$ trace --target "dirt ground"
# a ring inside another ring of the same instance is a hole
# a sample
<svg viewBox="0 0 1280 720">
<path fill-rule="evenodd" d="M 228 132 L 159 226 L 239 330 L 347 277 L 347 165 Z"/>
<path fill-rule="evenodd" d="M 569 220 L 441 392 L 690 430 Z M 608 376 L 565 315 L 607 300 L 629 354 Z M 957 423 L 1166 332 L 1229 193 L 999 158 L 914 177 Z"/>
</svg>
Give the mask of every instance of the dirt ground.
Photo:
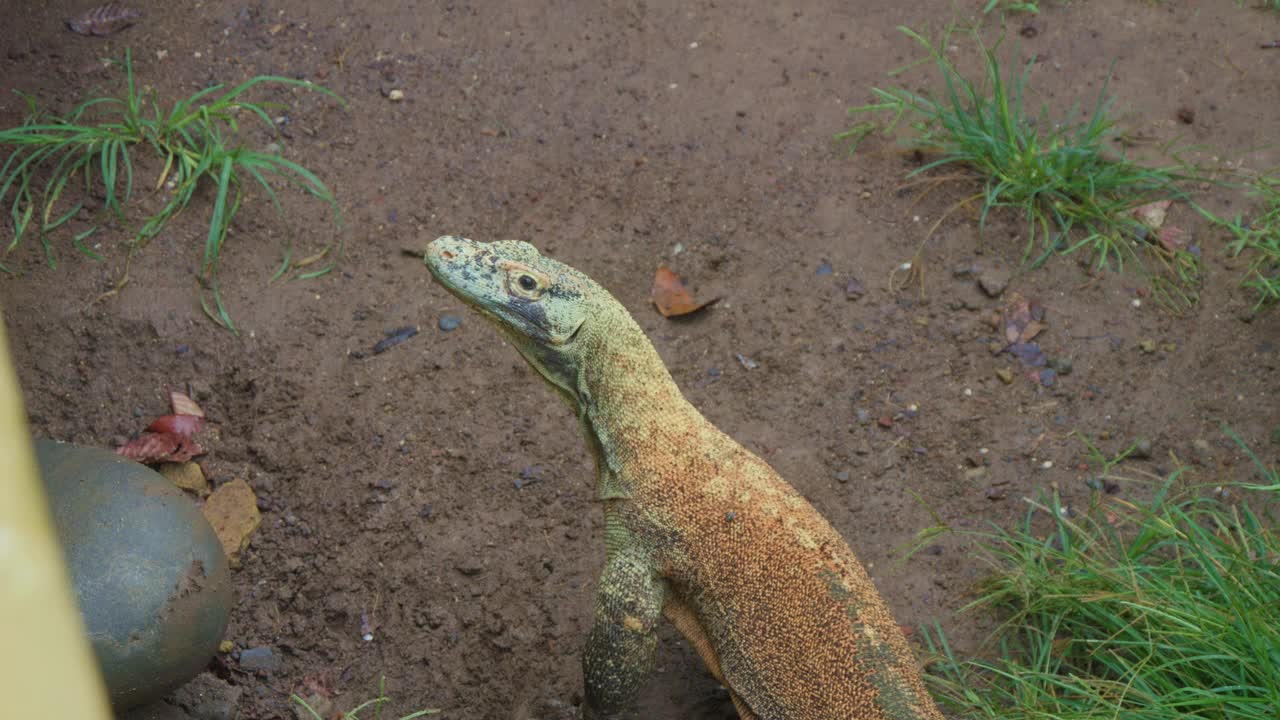
<svg viewBox="0 0 1280 720">
<path fill-rule="evenodd" d="M 894 27 L 936 29 L 951 16 L 947 2 L 485 2 L 397 0 L 145 3 L 139 24 L 107 39 L 76 36 L 63 23 L 87 3 L 8 3 L 0 15 L 0 125 L 20 123 L 24 107 L 14 88 L 60 111 L 122 80 L 100 62 L 133 49 L 139 79 L 168 99 L 263 72 L 312 79 L 346 97 L 347 109 L 312 92 L 269 90 L 261 98 L 289 102 L 287 137 L 249 136 L 314 170 L 339 196 L 347 251 L 338 271 L 318 280 L 269 283 L 285 231 L 260 195 L 245 206 L 228 241 L 222 275 L 228 307 L 244 333 L 234 338 L 201 315 L 194 276 L 210 203 L 206 194 L 141 255 L 119 297 L 92 304 L 120 272 L 127 227 L 100 234 L 106 264 L 83 258 L 59 237 L 57 270 L 45 266 L 38 243 L 27 241 L 5 260 L 17 273 L 0 279 L 0 296 L 35 435 L 111 447 L 165 408 L 166 391 L 191 387 L 218 426 L 207 461 L 216 482 L 244 476 L 258 494 L 265 518 L 235 578 L 238 600 L 227 635 L 238 648 L 267 647 L 284 661 L 269 677 L 240 671 L 235 653 L 214 664 L 242 718 L 293 718 L 287 693 L 328 691 L 339 710 L 370 697 L 383 675 L 396 712 L 441 707 L 441 718 L 569 718 L 582 693 L 578 655 L 603 552 L 590 462 L 572 416 L 493 331 L 432 282 L 421 263 L 403 253 L 441 234 L 526 239 L 602 281 L 632 310 L 693 402 L 724 430 L 767 459 L 847 536 L 904 626 L 940 623 L 962 654 L 976 651 L 992 619 L 956 612 L 983 569 L 964 538 L 949 534 L 905 561 L 901 551 L 938 518 L 959 529 L 1013 521 L 1038 489 L 1055 485 L 1070 502 L 1088 499 L 1077 431 L 1092 434 L 1109 453 L 1149 438 L 1153 456 L 1130 467 L 1157 473 L 1185 461 L 1203 481 L 1246 479 L 1250 468 L 1219 428 L 1226 422 L 1270 463 L 1276 460 L 1278 314 L 1252 315 L 1222 241 L 1182 205 L 1170 217 L 1193 231 L 1207 261 L 1200 305 L 1181 318 L 1160 310 L 1135 272 L 1090 277 L 1071 256 L 1022 271 L 1023 224 L 998 216 L 980 243 L 974 218 L 956 212 L 925 242 L 927 228 L 972 188 L 955 184 L 923 197 L 899 186 L 918 161 L 879 137 L 852 158 L 832 141 L 853 106 L 919 53 Z M 1275 167 L 1280 51 L 1258 47 L 1280 37 L 1280 16 L 1224 3 L 1088 0 L 1011 18 L 1019 55 L 1039 54 L 1032 102 L 1091 104 L 1114 61 L 1113 88 L 1126 121 L 1155 145 L 1176 139 L 1248 168 Z M 728 698 L 673 632 L 664 633 L 657 670 L 631 718 L 734 718 Z M 1018 292 L 1048 309 L 1043 348 L 1074 367 L 1046 388 L 990 345 L 999 338 L 986 319 Z M 647 302 L 657 263 L 666 262 L 718 305 L 685 322 L 663 320 Z M 284 203 L 308 248 L 336 239 L 322 205 L 288 192 Z M 890 274 L 921 245 L 925 283 L 895 293 Z M 368 351 L 387 331 L 412 324 L 422 332 L 383 354 Z M 1218 211 L 1248 208 L 1220 192 L 1203 199 Z M 1004 278 L 1009 286 L 996 298 L 978 287 Z M 899 80 L 923 88 L 931 76 L 918 70 Z M 437 325 L 448 314 L 462 319 L 452 332 Z"/>
</svg>

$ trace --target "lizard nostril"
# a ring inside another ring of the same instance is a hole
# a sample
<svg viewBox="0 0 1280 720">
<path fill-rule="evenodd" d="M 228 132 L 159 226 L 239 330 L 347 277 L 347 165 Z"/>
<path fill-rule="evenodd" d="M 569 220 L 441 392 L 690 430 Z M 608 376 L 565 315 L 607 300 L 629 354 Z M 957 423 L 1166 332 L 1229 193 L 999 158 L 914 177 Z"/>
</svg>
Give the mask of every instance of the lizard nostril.
<svg viewBox="0 0 1280 720">
<path fill-rule="evenodd" d="M 440 250 L 439 254 L 441 258 L 446 260 L 450 260 L 454 259 L 455 255 L 451 251 L 445 250 Z"/>
</svg>

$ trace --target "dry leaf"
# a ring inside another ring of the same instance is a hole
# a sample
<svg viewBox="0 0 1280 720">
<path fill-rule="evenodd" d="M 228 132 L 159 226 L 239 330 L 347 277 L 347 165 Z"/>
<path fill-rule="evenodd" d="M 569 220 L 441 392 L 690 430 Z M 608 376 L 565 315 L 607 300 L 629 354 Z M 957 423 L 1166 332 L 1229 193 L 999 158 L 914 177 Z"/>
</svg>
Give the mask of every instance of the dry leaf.
<svg viewBox="0 0 1280 720">
<path fill-rule="evenodd" d="M 153 464 L 159 462 L 185 462 L 206 452 L 199 444 L 190 438 L 167 432 L 144 432 L 138 437 L 116 450 L 117 454 L 144 464 Z"/>
<path fill-rule="evenodd" d="M 102 5 L 95 7 L 68 20 L 67 24 L 70 29 L 82 35 L 105 36 L 124 29 L 132 25 L 138 19 L 142 17 L 141 12 L 116 2 L 109 2 Z"/>
<path fill-rule="evenodd" d="M 171 407 L 174 415 L 190 415 L 203 418 L 205 414 L 198 404 L 185 394 L 180 392 L 172 391 L 170 394 Z"/>
<path fill-rule="evenodd" d="M 1187 244 L 1187 235 L 1182 229 L 1176 226 L 1171 225 L 1160 229 L 1156 233 L 1156 238 L 1161 245 L 1169 252 L 1175 252 L 1185 249 Z"/>
<path fill-rule="evenodd" d="M 256 497 L 249 485 L 242 479 L 237 478 L 219 487 L 208 499 L 202 508 L 203 513 L 210 523 L 219 539 L 230 564 L 234 568 L 239 567 L 239 555 L 248 547 L 252 534 L 256 531 L 261 519 Z"/>
<path fill-rule="evenodd" d="M 1131 212 L 1138 220 L 1151 229 L 1158 229 L 1163 225 L 1166 215 L 1167 210 L 1171 204 L 1171 200 L 1162 200 L 1140 205 Z"/>
<path fill-rule="evenodd" d="M 209 491 L 206 476 L 198 463 L 192 462 L 184 462 L 180 463 L 164 463 L 157 468 L 158 472 L 178 488 L 196 493 L 201 496 L 207 495 Z"/>
<path fill-rule="evenodd" d="M 687 290 L 679 277 L 665 265 L 659 265 L 656 271 L 651 292 L 651 300 L 661 314 L 665 317 L 681 316 L 693 313 L 716 302 L 720 298 L 715 298 L 702 302 L 697 302 Z"/>
<path fill-rule="evenodd" d="M 147 426 L 146 431 L 153 433 L 169 433 L 188 439 L 203 428 L 204 418 L 195 415 L 185 414 L 172 414 L 160 417 Z"/>
</svg>

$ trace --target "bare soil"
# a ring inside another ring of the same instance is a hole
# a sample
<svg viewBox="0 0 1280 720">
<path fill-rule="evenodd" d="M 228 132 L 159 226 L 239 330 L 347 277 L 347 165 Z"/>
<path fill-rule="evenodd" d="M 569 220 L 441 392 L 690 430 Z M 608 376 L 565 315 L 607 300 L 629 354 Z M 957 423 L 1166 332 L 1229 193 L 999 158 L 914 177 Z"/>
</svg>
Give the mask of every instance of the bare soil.
<svg viewBox="0 0 1280 720">
<path fill-rule="evenodd" d="M 394 711 L 442 707 L 442 718 L 570 718 L 582 692 L 578 660 L 603 551 L 589 459 L 572 416 L 492 331 L 431 281 L 421 262 L 403 253 L 441 234 L 526 239 L 602 281 L 634 312 L 692 400 L 719 426 L 770 461 L 848 537 L 904 626 L 940 623 L 961 653 L 977 652 L 993 619 L 957 611 L 984 570 L 964 536 L 946 535 L 906 560 L 902 551 L 937 518 L 959 529 L 1013 522 L 1039 489 L 1054 487 L 1071 503 L 1088 500 L 1079 431 L 1112 454 L 1145 437 L 1153 452 L 1131 468 L 1161 473 L 1184 461 L 1203 482 L 1246 479 L 1251 469 L 1220 429 L 1225 422 L 1269 462 L 1276 461 L 1277 313 L 1254 314 L 1222 243 L 1184 204 L 1170 211 L 1203 248 L 1206 280 L 1198 307 L 1176 318 L 1151 301 L 1139 272 L 1087 274 L 1071 256 L 1025 271 L 1021 220 L 999 215 L 980 240 L 973 216 L 955 212 L 926 240 L 927 229 L 975 186 L 956 183 L 926 195 L 899 186 L 919 161 L 878 137 L 851 158 L 832 138 L 849 124 L 845 112 L 920 53 L 894 26 L 937 30 L 951 14 L 948 2 L 484 2 L 407 0 L 137 3 L 147 14 L 136 26 L 106 38 L 78 37 L 64 23 L 91 2 L 5 3 L 0 31 L 0 124 L 22 121 L 21 90 L 59 111 L 122 82 L 101 60 L 133 49 L 139 80 L 167 99 L 265 72 L 315 80 L 345 97 L 347 108 L 312 92 L 269 90 L 261 98 L 289 103 L 286 137 L 249 134 L 261 148 L 274 141 L 336 190 L 345 218 L 346 254 L 338 270 L 318 280 L 268 283 L 286 233 L 262 195 L 250 195 L 228 241 L 221 279 L 240 337 L 215 327 L 198 309 L 195 274 L 211 200 L 206 193 L 137 259 L 119 296 L 93 303 L 120 276 L 128 225 L 98 235 L 107 263 L 89 261 L 56 236 L 57 270 L 31 238 L 7 257 L 0 298 L 35 435 L 111 447 L 165 409 L 166 391 L 190 387 L 218 425 L 207 463 L 217 482 L 244 476 L 258 494 L 265 518 L 236 576 L 237 601 L 228 635 L 239 648 L 270 647 L 284 662 L 269 678 L 239 671 L 235 653 L 214 663 L 219 675 L 239 688 L 239 718 L 292 718 L 287 693 L 327 690 L 340 710 L 369 697 L 384 675 Z M 1010 19 L 1019 56 L 1040 55 L 1032 103 L 1090 105 L 1114 62 L 1112 88 L 1135 135 L 1208 147 L 1204 154 L 1257 169 L 1280 165 L 1275 143 L 1280 51 L 1258 47 L 1280 37 L 1280 15 L 1220 3 L 1089 0 Z M 656 674 L 630 718 L 733 718 L 727 697 L 677 637 L 665 632 Z M 1049 388 L 990 346 L 1000 335 L 986 320 L 1016 292 L 1047 308 L 1046 353 L 1074 365 Z M 657 263 L 667 262 L 718 305 L 683 323 L 660 318 L 647 301 Z M 286 192 L 302 255 L 337 236 L 321 204 Z M 422 332 L 381 355 L 368 352 L 387 331 L 412 324 Z M 925 285 L 890 286 L 894 268 L 915 257 Z M 956 267 L 1011 278 L 997 299 Z M 1245 211 L 1248 203 L 1219 192 L 1203 199 L 1218 211 Z M 918 70 L 896 80 L 921 89 L 933 81 Z M 455 331 L 437 327 L 447 313 L 463 318 Z M 856 300 L 845 291 L 854 278 L 866 289 Z"/>
</svg>

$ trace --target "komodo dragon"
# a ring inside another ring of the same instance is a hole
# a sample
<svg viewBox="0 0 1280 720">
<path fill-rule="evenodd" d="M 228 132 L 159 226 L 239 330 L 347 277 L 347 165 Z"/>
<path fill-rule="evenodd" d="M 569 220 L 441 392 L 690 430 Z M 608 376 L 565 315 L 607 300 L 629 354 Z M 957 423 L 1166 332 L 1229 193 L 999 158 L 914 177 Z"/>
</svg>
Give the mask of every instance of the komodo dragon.
<svg viewBox="0 0 1280 720">
<path fill-rule="evenodd" d="M 665 616 L 685 637 L 730 696 L 742 718 L 769 720 L 899 720 L 942 717 L 927 693 L 911 649 L 865 571 L 838 533 L 804 498 L 763 461 L 717 429 L 684 398 L 655 349 L 625 308 L 595 281 L 520 241 L 479 242 L 445 235 L 430 244 L 424 258 L 431 273 L 446 289 L 487 318 L 577 413 L 598 470 L 597 493 L 603 505 L 606 558 L 598 586 L 594 621 L 583 653 L 586 717 L 607 717 L 629 706 L 654 663 L 658 616 Z"/>
</svg>

